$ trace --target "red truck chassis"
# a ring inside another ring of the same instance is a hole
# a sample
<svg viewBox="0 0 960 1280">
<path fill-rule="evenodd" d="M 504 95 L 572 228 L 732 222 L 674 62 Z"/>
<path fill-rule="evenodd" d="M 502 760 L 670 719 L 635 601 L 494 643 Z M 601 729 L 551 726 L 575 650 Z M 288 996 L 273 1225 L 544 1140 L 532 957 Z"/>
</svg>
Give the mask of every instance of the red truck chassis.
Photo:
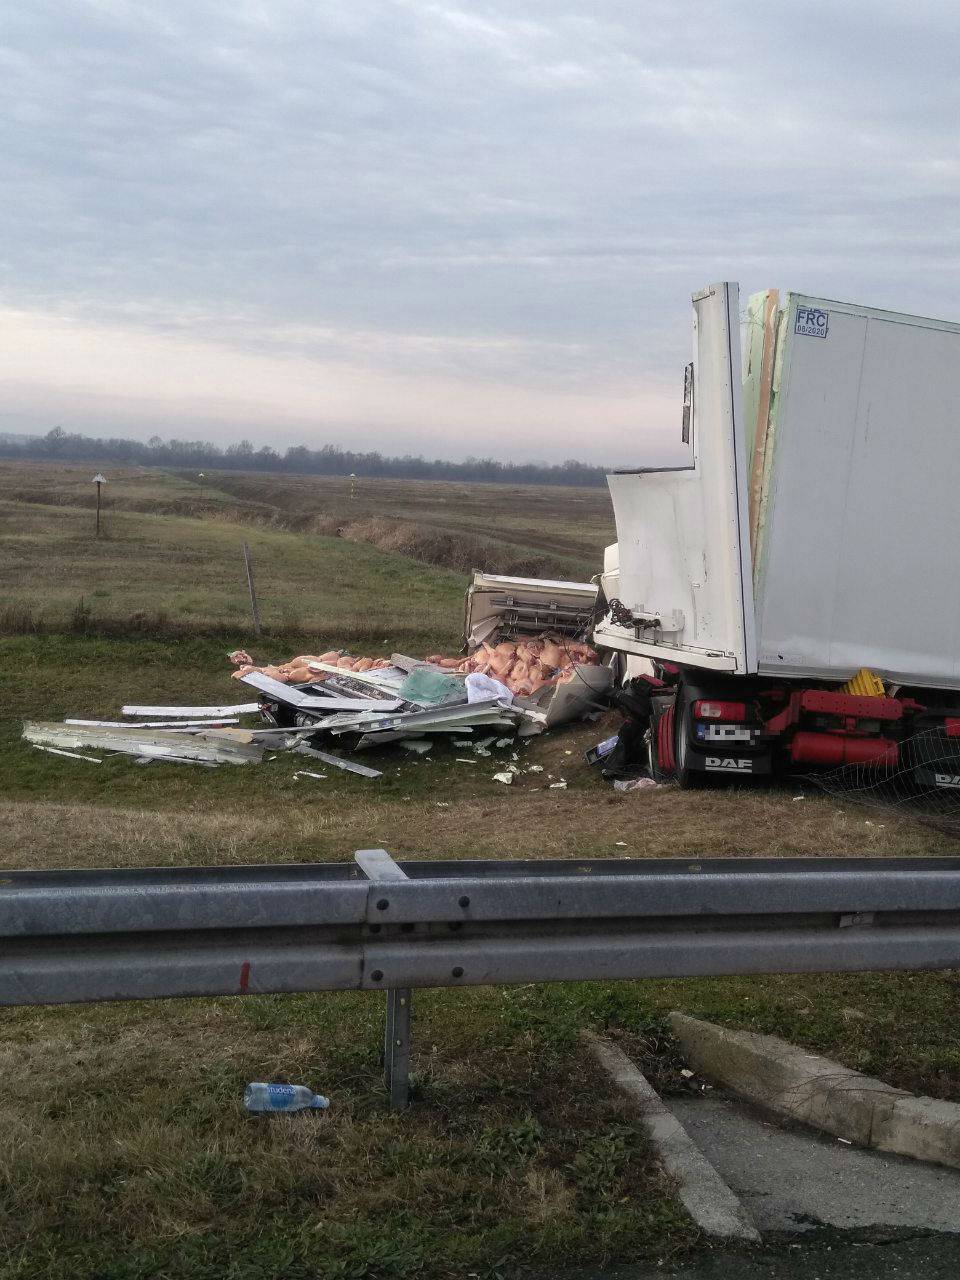
<svg viewBox="0 0 960 1280">
<path fill-rule="evenodd" d="M 873 697 L 812 686 L 789 685 L 761 679 L 716 683 L 702 673 L 668 668 L 658 673 L 672 684 L 653 693 L 650 735 L 650 762 L 654 777 L 673 777 L 683 786 L 694 786 L 715 778 L 749 778 L 858 765 L 874 767 L 878 774 L 905 773 L 919 788 L 960 789 L 960 707 L 939 705 L 940 695 L 924 690 L 900 690 L 894 695 Z"/>
</svg>

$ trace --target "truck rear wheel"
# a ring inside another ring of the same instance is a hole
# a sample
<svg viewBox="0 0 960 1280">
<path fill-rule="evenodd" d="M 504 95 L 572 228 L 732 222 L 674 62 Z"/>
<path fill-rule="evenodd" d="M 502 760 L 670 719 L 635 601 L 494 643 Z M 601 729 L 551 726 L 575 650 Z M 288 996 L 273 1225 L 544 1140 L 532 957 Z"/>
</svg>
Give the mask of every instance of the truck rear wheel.
<svg viewBox="0 0 960 1280">
<path fill-rule="evenodd" d="M 675 698 L 668 699 L 660 698 L 655 699 L 652 704 L 650 725 L 648 733 L 649 770 L 652 778 L 659 783 L 673 782 L 675 766 L 674 741 L 674 716 Z"/>
<path fill-rule="evenodd" d="M 702 692 L 682 684 L 676 695 L 674 719 L 674 752 L 676 764 L 675 775 L 678 785 L 683 789 L 703 788 L 708 780 L 704 772 L 691 768 L 689 742 L 693 727 L 693 705 Z"/>
</svg>

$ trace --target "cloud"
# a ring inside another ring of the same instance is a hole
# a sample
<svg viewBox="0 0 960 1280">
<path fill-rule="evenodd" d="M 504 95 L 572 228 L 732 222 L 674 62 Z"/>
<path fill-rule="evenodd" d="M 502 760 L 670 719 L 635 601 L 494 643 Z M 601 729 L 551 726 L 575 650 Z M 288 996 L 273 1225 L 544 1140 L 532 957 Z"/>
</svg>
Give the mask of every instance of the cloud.
<svg viewBox="0 0 960 1280">
<path fill-rule="evenodd" d="M 0 30 L 0 293 L 8 308 L 30 316 L 29 374 L 7 352 L 18 394 L 0 392 L 0 417 L 9 431 L 54 415 L 67 426 L 79 426 L 58 350 L 60 316 L 87 335 L 84 396 L 131 434 L 152 434 L 161 405 L 180 435 L 236 429 L 273 442 L 276 421 L 317 441 L 345 421 L 382 449 L 404 448 L 422 423 L 424 449 L 452 456 L 469 451 L 461 432 L 482 404 L 492 437 L 519 456 L 590 456 L 630 462 L 638 440 L 660 431 L 671 446 L 678 375 L 689 349 L 689 294 L 710 280 L 732 278 L 950 317 L 960 237 L 955 215 L 960 175 L 954 127 L 960 89 L 953 67 L 960 14 L 939 4 L 881 2 L 792 6 L 637 0 L 361 0 L 322 6 L 302 0 L 168 0 L 160 7 L 134 0 L 41 1 L 6 8 Z M 119 392 L 105 334 L 125 350 L 185 351 L 244 370 L 240 400 L 179 391 L 150 377 Z M 334 411 L 313 397 L 297 418 L 287 379 L 295 366 L 299 388 L 338 385 Z"/>
<path fill-rule="evenodd" d="M 624 466 L 651 452 L 668 461 L 656 424 L 672 413 L 673 389 L 652 384 L 627 397 L 532 389 L 490 378 L 478 379 L 466 396 L 462 379 L 442 371 L 404 372 L 395 359 L 359 364 L 342 359 L 304 355 L 292 341 L 265 353 L 239 349 L 239 344 L 127 326 L 117 327 L 0 308 L 0 381 L 4 385 L 8 423 L 43 431 L 54 422 L 89 434 L 198 437 L 228 444 L 243 435 L 277 446 L 330 440 L 361 449 L 389 448 L 398 454 L 423 453 L 431 457 L 489 456 L 522 461 L 569 457 Z M 602 429 L 583 429 L 584 420 Z"/>
</svg>

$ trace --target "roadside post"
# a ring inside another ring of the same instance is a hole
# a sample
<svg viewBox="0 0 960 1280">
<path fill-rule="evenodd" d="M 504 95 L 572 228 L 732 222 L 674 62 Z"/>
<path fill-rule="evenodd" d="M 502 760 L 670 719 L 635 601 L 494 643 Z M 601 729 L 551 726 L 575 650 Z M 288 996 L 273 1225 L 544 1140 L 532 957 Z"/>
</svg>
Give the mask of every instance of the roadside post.
<svg viewBox="0 0 960 1280">
<path fill-rule="evenodd" d="M 99 472 L 92 478 L 92 482 L 96 484 L 97 493 L 96 508 L 96 536 L 99 537 L 100 532 L 101 510 L 101 488 L 103 483 L 106 483 L 106 478 Z"/>
<path fill-rule="evenodd" d="M 411 990 L 407 987 L 388 987 L 386 991 L 386 1013 L 384 1035 L 384 1076 L 388 1091 L 390 1110 L 402 1110 L 409 1102 L 409 1077 Z M 353 858 L 364 876 L 374 884 L 385 887 L 409 879 L 386 850 L 381 849 L 358 850 Z M 388 899 L 377 899 L 375 907 L 378 911 L 388 909 Z"/>
<path fill-rule="evenodd" d="M 245 567 L 251 607 L 254 631 L 257 636 L 261 635 L 261 622 L 255 588 L 251 552 L 248 544 L 245 540 L 242 544 L 242 551 Z"/>
</svg>

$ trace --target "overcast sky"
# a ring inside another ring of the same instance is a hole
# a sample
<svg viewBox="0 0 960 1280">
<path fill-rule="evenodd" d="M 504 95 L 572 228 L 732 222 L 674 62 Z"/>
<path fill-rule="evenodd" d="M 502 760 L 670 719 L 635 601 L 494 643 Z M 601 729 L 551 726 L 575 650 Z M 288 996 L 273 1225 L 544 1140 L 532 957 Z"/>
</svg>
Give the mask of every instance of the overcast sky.
<svg viewBox="0 0 960 1280">
<path fill-rule="evenodd" d="M 10 0 L 0 13 L 0 431 L 68 430 L 313 445 L 328 443 L 447 457 L 578 458 L 626 465 L 670 448 L 678 429 L 682 367 L 689 354 L 689 294 L 710 281 L 738 278 L 745 293 L 769 285 L 958 320 L 960 5 L 897 0 L 788 3 L 610 0 Z"/>
</svg>

